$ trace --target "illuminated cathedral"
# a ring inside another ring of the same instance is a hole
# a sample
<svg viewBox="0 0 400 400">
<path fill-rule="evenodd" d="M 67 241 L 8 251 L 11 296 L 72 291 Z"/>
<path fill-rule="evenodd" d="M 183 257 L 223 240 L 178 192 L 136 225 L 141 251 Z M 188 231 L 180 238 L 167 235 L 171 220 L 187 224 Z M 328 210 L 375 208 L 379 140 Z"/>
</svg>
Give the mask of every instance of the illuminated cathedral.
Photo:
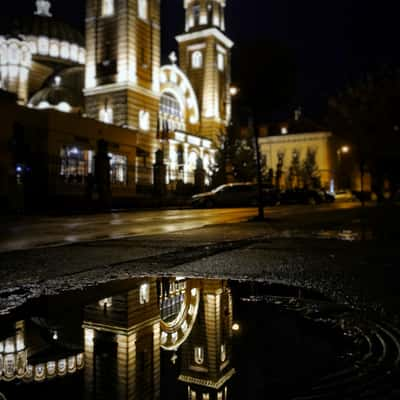
<svg viewBox="0 0 400 400">
<path fill-rule="evenodd" d="M 173 51 L 168 65 L 161 65 L 160 35 L 160 0 L 86 0 L 86 29 L 85 36 L 67 24 L 53 18 L 50 1 L 37 0 L 32 15 L 5 20 L 0 27 L 0 88 L 13 93 L 20 107 L 41 112 L 71 114 L 77 116 L 72 125 L 90 126 L 84 132 L 57 139 L 57 145 L 49 144 L 49 158 L 56 161 L 59 174 L 65 183 L 77 179 L 83 182 L 94 172 L 94 159 L 99 150 L 88 143 L 96 136 L 97 125 L 90 125 L 90 120 L 109 126 L 103 128 L 110 162 L 111 184 L 126 185 L 132 192 L 138 187 L 154 184 L 154 174 L 150 171 L 156 160 L 156 152 L 162 150 L 162 162 L 165 166 L 165 185 L 177 182 L 194 183 L 195 168 L 202 166 L 206 183 L 210 178 L 219 136 L 224 133 L 229 122 L 231 109 L 230 87 L 231 51 L 234 43 L 225 35 L 225 0 L 184 0 L 185 16 L 185 32 L 176 37 L 179 47 L 179 58 Z M 59 124 L 70 125 L 65 117 L 55 116 Z M 31 119 L 38 118 L 32 114 Z"/>
</svg>

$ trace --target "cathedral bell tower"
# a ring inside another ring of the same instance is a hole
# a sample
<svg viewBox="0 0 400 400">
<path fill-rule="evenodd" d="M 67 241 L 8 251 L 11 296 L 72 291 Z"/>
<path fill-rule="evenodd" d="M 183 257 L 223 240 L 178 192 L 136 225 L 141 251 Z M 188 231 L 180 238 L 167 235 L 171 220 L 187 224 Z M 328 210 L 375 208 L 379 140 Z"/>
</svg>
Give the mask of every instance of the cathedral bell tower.
<svg viewBox="0 0 400 400">
<path fill-rule="evenodd" d="M 160 0 L 87 0 L 86 23 L 86 45 L 87 53 L 85 86 L 86 110 L 89 117 L 105 122 L 138 130 L 138 145 L 147 151 L 153 153 L 157 127 L 157 118 L 159 106 L 160 40 Z"/>
<path fill-rule="evenodd" d="M 233 43 L 225 34 L 225 0 L 184 0 L 184 5 L 186 12 L 186 33 L 177 36 L 180 52 L 180 66 L 189 78 L 199 100 L 201 112 L 201 135 L 212 140 L 216 141 L 221 132 L 225 132 L 230 118 L 231 100 L 229 91 L 231 80 L 231 50 Z"/>
<path fill-rule="evenodd" d="M 229 400 L 230 396 L 230 382 L 235 370 L 232 365 L 232 318 L 233 312 L 231 292 L 226 281 L 212 280 L 202 280 L 202 299 L 200 303 L 197 319 L 190 336 L 182 346 L 182 367 L 179 380 L 187 386 L 188 400 Z"/>
</svg>

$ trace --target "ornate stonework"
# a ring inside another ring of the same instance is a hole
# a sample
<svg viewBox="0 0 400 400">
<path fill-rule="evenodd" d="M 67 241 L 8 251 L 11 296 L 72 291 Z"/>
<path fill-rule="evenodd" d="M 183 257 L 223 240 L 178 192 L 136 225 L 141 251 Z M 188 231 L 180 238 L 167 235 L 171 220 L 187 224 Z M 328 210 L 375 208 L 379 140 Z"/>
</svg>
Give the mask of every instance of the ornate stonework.
<svg viewBox="0 0 400 400">
<path fill-rule="evenodd" d="M 36 3 L 36 9 L 37 7 L 35 14 L 36 15 L 48 17 L 52 17 L 52 15 L 50 11 L 51 5 L 50 1 L 42 0 L 37 0 Z"/>
</svg>

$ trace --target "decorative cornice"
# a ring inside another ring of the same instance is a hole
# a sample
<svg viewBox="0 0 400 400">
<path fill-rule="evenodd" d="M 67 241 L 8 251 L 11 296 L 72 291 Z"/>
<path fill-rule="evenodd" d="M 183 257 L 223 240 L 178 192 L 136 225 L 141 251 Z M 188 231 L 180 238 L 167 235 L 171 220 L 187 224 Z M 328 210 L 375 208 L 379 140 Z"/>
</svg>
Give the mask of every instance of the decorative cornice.
<svg viewBox="0 0 400 400">
<path fill-rule="evenodd" d="M 137 85 L 127 82 L 122 82 L 120 83 L 116 83 L 105 85 L 100 86 L 92 88 L 87 88 L 83 90 L 84 96 L 89 96 L 103 94 L 108 94 L 116 92 L 116 91 L 131 90 L 153 98 L 158 100 L 160 96 L 160 93 L 156 93 L 148 89 L 143 88 Z"/>
<path fill-rule="evenodd" d="M 204 39 L 208 37 L 213 36 L 228 48 L 230 49 L 234 46 L 234 42 L 227 37 L 226 35 L 216 28 L 210 28 L 203 30 L 199 31 L 180 35 L 176 36 L 176 39 L 178 43 L 199 39 Z"/>
<path fill-rule="evenodd" d="M 216 382 L 214 381 L 203 379 L 193 377 L 185 375 L 180 375 L 178 379 L 179 381 L 184 382 L 189 384 L 193 384 L 218 390 L 219 389 L 235 374 L 236 370 L 233 368 L 228 372 Z"/>
<path fill-rule="evenodd" d="M 154 317 L 145 321 L 134 325 L 128 328 L 126 327 L 121 327 L 110 325 L 99 323 L 88 321 L 83 321 L 82 327 L 88 329 L 93 329 L 97 331 L 103 331 L 121 335 L 130 335 L 146 327 L 151 326 L 160 322 L 160 317 Z"/>
<path fill-rule="evenodd" d="M 302 133 L 290 134 L 264 137 L 259 139 L 260 144 L 270 144 L 296 142 L 313 140 L 326 139 L 332 137 L 332 132 L 325 131 L 327 132 Z"/>
</svg>

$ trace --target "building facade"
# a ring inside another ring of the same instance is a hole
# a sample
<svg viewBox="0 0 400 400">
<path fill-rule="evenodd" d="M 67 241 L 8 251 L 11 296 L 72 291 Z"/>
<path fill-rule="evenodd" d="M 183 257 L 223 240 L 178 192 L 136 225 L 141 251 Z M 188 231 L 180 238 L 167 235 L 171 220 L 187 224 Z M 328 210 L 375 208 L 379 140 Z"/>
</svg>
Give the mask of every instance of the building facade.
<svg viewBox="0 0 400 400">
<path fill-rule="evenodd" d="M 331 132 L 311 132 L 305 133 L 284 134 L 260 138 L 260 150 L 265 162 L 265 166 L 266 170 L 272 170 L 276 180 L 276 172 L 280 167 L 281 173 L 278 177 L 279 182 L 274 182 L 281 188 L 288 188 L 303 187 L 305 183 L 302 175 L 302 170 L 307 159 L 313 159 L 315 163 L 316 172 L 319 176 L 321 186 L 334 191 L 335 184 L 335 173 L 336 163 L 334 158 L 335 154 L 332 141 L 333 139 Z"/>
<path fill-rule="evenodd" d="M 177 37 L 180 53 L 179 60 L 174 52 L 170 57 L 170 64 L 161 66 L 160 31 L 160 0 L 87 0 L 85 37 L 68 25 L 52 17 L 50 0 L 36 0 L 34 14 L 26 17 L 9 18 L 0 27 L 0 88 L 16 95 L 16 101 L 21 107 L 31 109 L 34 121 L 42 118 L 34 115 L 54 111 L 77 116 L 73 123 L 77 135 L 90 141 L 97 126 L 87 127 L 94 121 L 114 127 L 116 131 L 123 130 L 123 143 L 111 133 L 106 141 L 107 149 L 115 143 L 135 149 L 119 156 L 127 157 L 126 168 L 130 168 L 125 184 L 132 196 L 140 189 L 151 191 L 154 181 L 153 167 L 158 150 L 162 152 L 161 162 L 165 165 L 162 181 L 172 190 L 178 183 L 195 184 L 196 170 L 203 169 L 203 183 L 209 183 L 219 135 L 226 130 L 230 117 L 230 53 L 233 43 L 225 34 L 225 0 L 205 1 L 201 0 L 185 1 L 186 19 L 186 32 Z M 68 147 L 54 131 L 49 141 L 60 143 L 60 149 L 51 154 L 60 166 L 54 173 L 63 175 L 62 158 L 63 148 Z M 90 167 L 84 170 L 85 181 L 91 173 Z M 22 163 L 21 168 L 33 169 L 30 165 Z M 18 166 L 5 167 L 10 171 Z M 122 162 L 118 159 L 110 162 Z"/>
</svg>

